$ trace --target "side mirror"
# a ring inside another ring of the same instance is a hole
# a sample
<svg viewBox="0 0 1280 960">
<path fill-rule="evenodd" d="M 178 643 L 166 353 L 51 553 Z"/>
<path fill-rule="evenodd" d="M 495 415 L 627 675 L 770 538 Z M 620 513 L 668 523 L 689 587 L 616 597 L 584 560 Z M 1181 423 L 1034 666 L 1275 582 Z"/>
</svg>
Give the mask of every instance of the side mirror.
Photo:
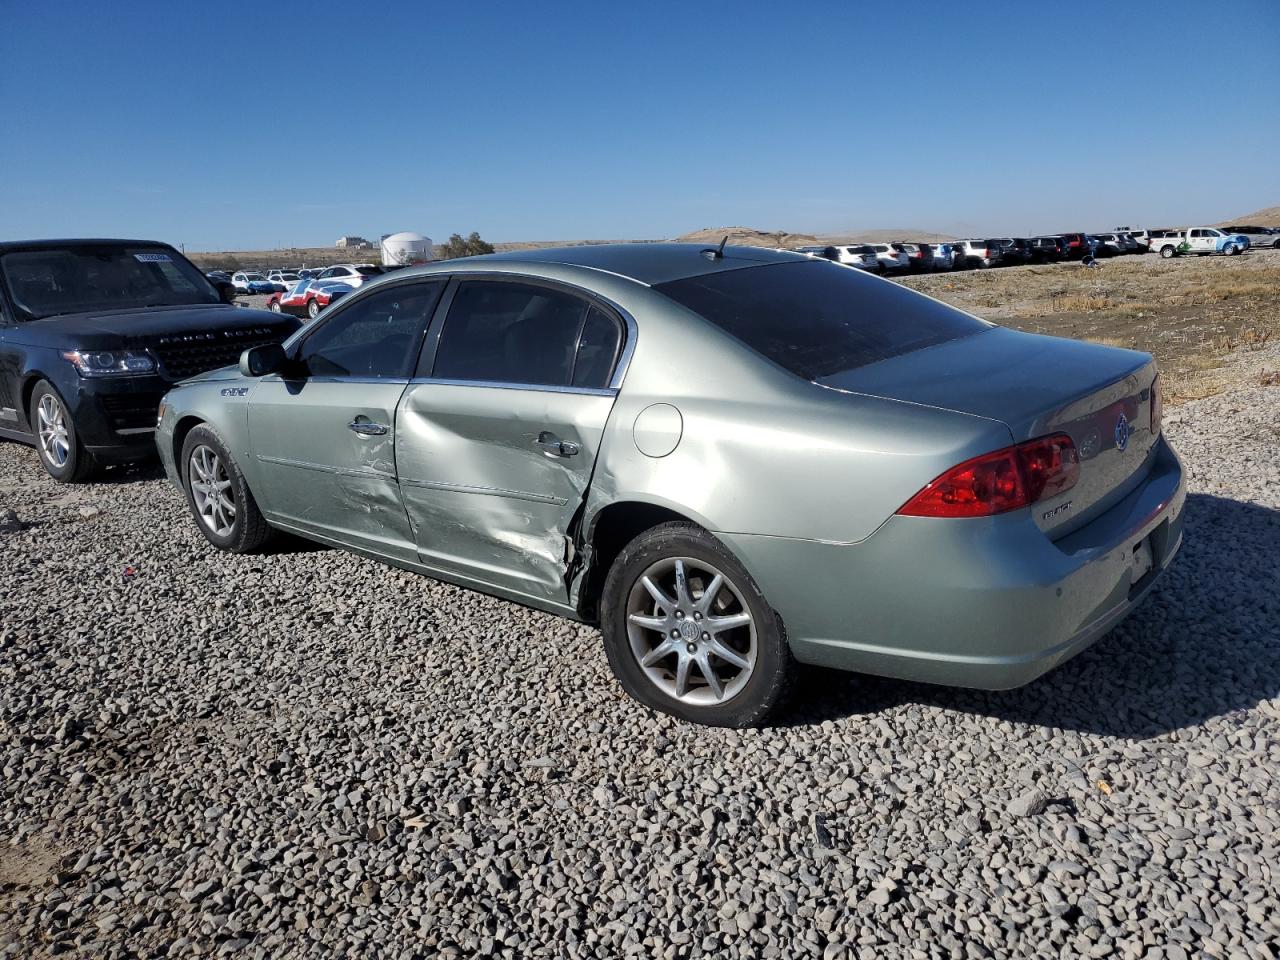
<svg viewBox="0 0 1280 960">
<path fill-rule="evenodd" d="M 233 283 L 224 281 L 216 284 L 217 289 L 222 302 L 233 305 L 236 301 L 237 292 Z"/>
<path fill-rule="evenodd" d="M 279 344 L 267 344 L 248 348 L 242 352 L 239 362 L 239 368 L 242 375 L 249 377 L 260 377 L 281 371 L 287 362 L 287 356 L 283 347 Z"/>
</svg>

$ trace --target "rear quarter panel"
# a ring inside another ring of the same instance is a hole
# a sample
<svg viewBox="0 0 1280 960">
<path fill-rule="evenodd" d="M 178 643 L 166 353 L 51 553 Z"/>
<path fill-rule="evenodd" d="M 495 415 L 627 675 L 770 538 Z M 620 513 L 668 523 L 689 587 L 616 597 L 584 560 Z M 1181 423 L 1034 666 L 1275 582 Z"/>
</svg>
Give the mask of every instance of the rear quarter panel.
<svg viewBox="0 0 1280 960">
<path fill-rule="evenodd" d="M 635 353 L 606 430 L 587 503 L 587 521 L 609 503 L 634 500 L 669 507 L 713 530 L 848 543 L 863 540 L 920 488 L 954 463 L 1012 442 L 1007 426 L 995 420 L 819 387 L 782 370 L 705 321 L 653 292 L 628 304 L 640 327 Z M 636 418 L 653 404 L 668 404 L 680 410 L 681 430 L 678 445 L 664 457 L 642 454 L 635 439 Z"/>
</svg>

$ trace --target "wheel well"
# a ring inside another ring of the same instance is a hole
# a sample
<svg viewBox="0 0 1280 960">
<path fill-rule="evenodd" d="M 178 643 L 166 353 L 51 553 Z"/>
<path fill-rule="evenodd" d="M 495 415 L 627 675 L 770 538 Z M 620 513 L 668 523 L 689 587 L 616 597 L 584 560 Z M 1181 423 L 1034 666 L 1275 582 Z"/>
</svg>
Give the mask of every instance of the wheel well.
<svg viewBox="0 0 1280 960">
<path fill-rule="evenodd" d="M 175 426 L 173 433 L 173 457 L 180 476 L 182 475 L 181 460 L 181 452 L 186 437 L 192 429 L 204 422 L 200 417 L 189 415 L 181 418 Z"/>
<path fill-rule="evenodd" d="M 617 556 L 628 543 L 641 533 L 660 524 L 673 521 L 694 522 L 689 518 L 671 509 L 647 503 L 627 501 L 608 505 L 597 514 L 590 540 L 591 551 L 589 564 L 577 598 L 577 607 L 583 618 L 593 623 L 597 619 L 601 594 L 609 570 Z"/>
<path fill-rule="evenodd" d="M 20 389 L 21 406 L 18 412 L 21 419 L 34 434 L 35 426 L 30 417 L 31 402 L 35 387 L 41 382 L 47 382 L 55 392 L 58 392 L 56 386 L 42 373 L 38 371 L 31 371 L 22 382 Z"/>
</svg>

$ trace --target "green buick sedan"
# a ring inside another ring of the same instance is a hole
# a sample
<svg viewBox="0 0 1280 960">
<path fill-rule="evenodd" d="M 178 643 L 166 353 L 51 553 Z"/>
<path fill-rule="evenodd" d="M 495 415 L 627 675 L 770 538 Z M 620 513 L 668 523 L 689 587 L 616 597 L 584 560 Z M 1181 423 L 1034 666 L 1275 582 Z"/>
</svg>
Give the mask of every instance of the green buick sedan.
<svg viewBox="0 0 1280 960">
<path fill-rule="evenodd" d="M 1001 689 L 1027 683 L 1094 642 L 1137 605 L 1180 548 L 1185 488 L 1181 465 L 1160 431 L 1161 401 L 1155 363 L 1144 353 L 1005 330 L 894 283 L 838 264 L 764 249 L 673 244 L 628 244 L 549 249 L 452 261 L 393 272 L 328 308 L 283 344 L 253 347 L 233 366 L 185 381 L 166 394 L 155 434 L 160 456 L 204 537 L 219 550 L 254 552 L 278 529 L 601 627 L 605 654 L 619 683 L 637 700 L 687 720 L 725 726 L 759 725 L 780 705 L 797 662 L 954 685 Z"/>
</svg>

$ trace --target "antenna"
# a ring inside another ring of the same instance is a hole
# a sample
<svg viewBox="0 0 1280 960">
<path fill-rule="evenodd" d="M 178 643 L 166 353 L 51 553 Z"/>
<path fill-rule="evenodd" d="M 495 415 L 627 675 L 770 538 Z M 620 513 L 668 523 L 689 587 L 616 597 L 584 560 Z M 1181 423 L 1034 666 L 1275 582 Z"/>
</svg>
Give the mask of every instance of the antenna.
<svg viewBox="0 0 1280 960">
<path fill-rule="evenodd" d="M 724 255 L 724 250 L 729 236 L 726 234 L 717 248 L 706 248 L 700 251 L 703 256 L 712 261 L 723 259 Z"/>
</svg>

